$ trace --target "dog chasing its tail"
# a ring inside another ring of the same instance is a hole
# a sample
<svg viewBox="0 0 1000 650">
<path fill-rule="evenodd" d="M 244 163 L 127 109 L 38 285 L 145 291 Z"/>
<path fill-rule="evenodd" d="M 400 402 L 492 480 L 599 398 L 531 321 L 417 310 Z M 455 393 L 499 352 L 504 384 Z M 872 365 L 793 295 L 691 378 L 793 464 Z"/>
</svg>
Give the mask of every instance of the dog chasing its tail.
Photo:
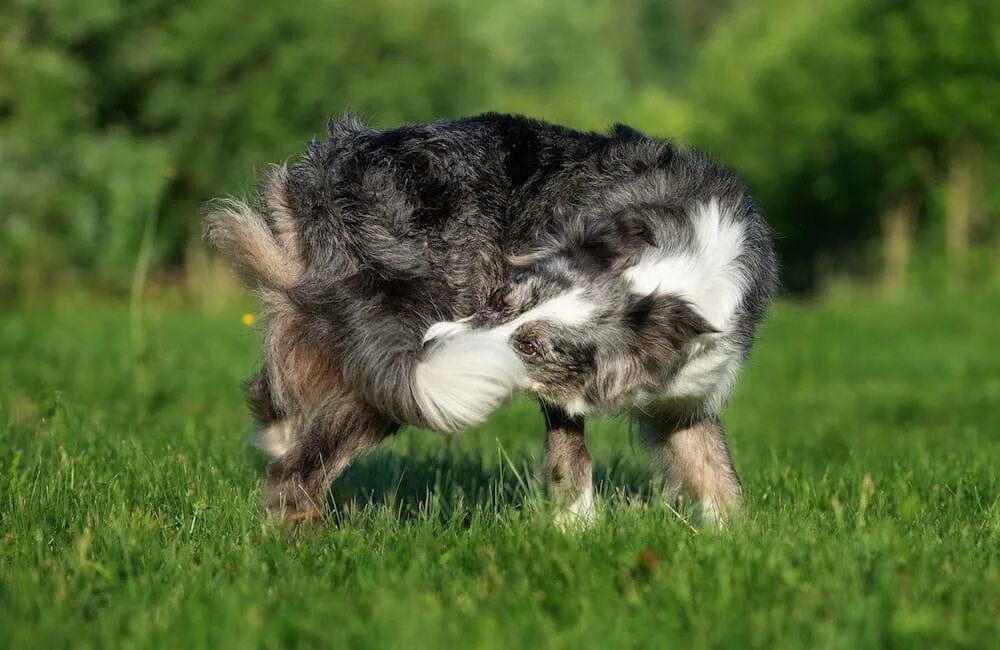
<svg viewBox="0 0 1000 650">
<path fill-rule="evenodd" d="M 387 321 L 342 341 L 342 359 L 333 358 L 325 341 L 311 341 L 296 324 L 316 314 L 304 314 L 291 295 L 309 274 L 296 246 L 296 219 L 285 194 L 287 170 L 279 166 L 264 176 L 260 186 L 260 208 L 233 198 L 210 203 L 205 219 L 205 237 L 225 255 L 241 279 L 263 304 L 266 324 L 264 370 L 269 395 L 275 406 L 266 409 L 284 415 L 274 423 L 264 421 L 257 445 L 276 458 L 294 442 L 296 425 L 289 425 L 289 420 L 303 424 L 335 394 L 346 389 L 359 392 L 363 399 L 400 423 L 426 426 L 449 433 L 480 423 L 517 389 L 524 366 L 510 347 L 491 337 L 470 332 L 438 341 L 425 351 L 422 341 L 395 327 L 390 314 L 379 316 Z M 334 284 L 323 290 L 333 295 L 350 289 Z M 389 333 L 380 341 L 375 332 Z M 354 328 L 344 328 L 346 338 Z"/>
</svg>

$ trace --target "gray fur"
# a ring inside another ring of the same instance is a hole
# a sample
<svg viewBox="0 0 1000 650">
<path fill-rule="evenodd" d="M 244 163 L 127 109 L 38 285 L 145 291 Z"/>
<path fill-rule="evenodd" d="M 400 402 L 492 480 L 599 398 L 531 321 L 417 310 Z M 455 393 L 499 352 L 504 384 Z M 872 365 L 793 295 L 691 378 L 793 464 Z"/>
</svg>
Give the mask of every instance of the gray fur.
<svg viewBox="0 0 1000 650">
<path fill-rule="evenodd" d="M 331 123 L 327 141 L 311 143 L 297 162 L 268 172 L 252 205 L 230 201 L 207 218 L 207 232 L 265 304 L 268 326 L 262 370 L 248 384 L 251 405 L 262 427 L 291 423 L 293 445 L 269 470 L 269 505 L 299 511 L 322 501 L 323 491 L 350 459 L 408 423 L 453 430 L 480 420 L 514 390 L 528 389 L 568 417 L 650 403 L 714 417 L 728 394 L 731 378 L 704 392 L 680 373 L 694 361 L 714 355 L 732 375 L 746 354 L 776 283 L 776 266 L 768 230 L 738 178 L 705 156 L 617 125 L 608 135 L 578 132 L 526 118 L 489 114 L 377 132 L 349 115 Z M 712 200 L 721 221 L 739 226 L 739 254 L 725 267 L 739 280 L 736 306 L 723 332 L 682 293 L 636 294 L 631 274 L 653 255 L 699 255 L 697 213 Z M 544 318 L 522 323 L 507 337 L 504 327 L 546 301 L 569 291 L 595 306 L 580 323 Z M 474 407 L 447 411 L 456 386 L 472 386 Z M 450 393 L 425 384 L 442 379 L 442 369 L 457 373 Z M 453 322 L 447 337 L 424 339 L 433 324 Z M 459 351 L 473 363 L 446 365 L 442 360 Z M 670 389 L 673 382 L 697 387 L 692 394 Z M 505 333 L 491 344 L 484 333 Z"/>
</svg>

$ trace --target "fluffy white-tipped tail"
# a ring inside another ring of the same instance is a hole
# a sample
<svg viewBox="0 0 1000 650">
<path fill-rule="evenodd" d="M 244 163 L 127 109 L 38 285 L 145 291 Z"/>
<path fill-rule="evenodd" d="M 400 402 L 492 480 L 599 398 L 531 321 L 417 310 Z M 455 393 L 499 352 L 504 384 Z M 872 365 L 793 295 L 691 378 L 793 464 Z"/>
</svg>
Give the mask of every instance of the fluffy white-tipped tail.
<svg viewBox="0 0 1000 650">
<path fill-rule="evenodd" d="M 435 429 L 450 432 L 483 422 L 489 414 L 513 394 L 524 380 L 525 369 L 518 355 L 506 343 L 486 333 L 463 332 L 444 339 L 434 345 L 426 359 L 416 365 L 412 382 L 413 394 L 424 420 Z"/>
<path fill-rule="evenodd" d="M 301 273 L 300 266 L 295 256 L 281 247 L 262 216 L 250 206 L 238 200 L 232 199 L 215 203 L 205 217 L 205 235 L 229 260 L 238 274 L 251 289 L 288 287 L 294 284 Z"/>
</svg>

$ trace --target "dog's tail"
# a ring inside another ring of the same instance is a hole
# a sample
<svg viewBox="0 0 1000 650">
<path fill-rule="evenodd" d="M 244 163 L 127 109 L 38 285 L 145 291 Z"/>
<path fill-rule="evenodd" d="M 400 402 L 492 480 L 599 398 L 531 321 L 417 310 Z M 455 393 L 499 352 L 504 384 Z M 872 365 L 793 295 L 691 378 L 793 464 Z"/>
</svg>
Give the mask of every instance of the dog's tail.
<svg viewBox="0 0 1000 650">
<path fill-rule="evenodd" d="M 290 239 L 294 231 L 291 225 L 291 216 L 285 199 L 284 188 L 286 171 L 284 167 L 275 167 L 263 177 L 259 191 L 262 209 L 233 198 L 216 201 L 210 204 L 204 220 L 205 237 L 224 254 L 248 288 L 260 294 L 292 287 L 302 275 L 302 263 Z"/>
</svg>

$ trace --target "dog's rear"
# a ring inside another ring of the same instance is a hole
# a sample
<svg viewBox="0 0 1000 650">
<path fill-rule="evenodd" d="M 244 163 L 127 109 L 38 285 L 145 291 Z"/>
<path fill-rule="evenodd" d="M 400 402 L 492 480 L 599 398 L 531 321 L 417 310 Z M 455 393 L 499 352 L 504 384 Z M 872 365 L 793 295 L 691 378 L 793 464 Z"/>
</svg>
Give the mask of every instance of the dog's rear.
<svg viewBox="0 0 1000 650">
<path fill-rule="evenodd" d="M 401 299 L 408 307 L 393 306 L 395 298 L 379 291 L 379 274 L 364 270 L 342 273 L 315 262 L 312 267 L 304 260 L 298 237 L 317 223 L 297 211 L 290 200 L 288 172 L 279 166 L 263 177 L 255 203 L 229 199 L 212 204 L 205 221 L 206 237 L 229 259 L 237 273 L 262 302 L 265 329 L 262 367 L 247 385 L 248 400 L 259 426 L 256 445 L 273 458 L 268 473 L 265 502 L 267 509 L 297 518 L 321 511 L 326 488 L 352 459 L 396 432 L 401 424 L 419 424 L 449 432 L 481 421 L 513 392 L 514 367 L 521 363 L 506 345 L 490 340 L 474 341 L 482 355 L 474 366 L 455 366 L 455 347 L 471 344 L 464 340 L 424 349 L 421 341 L 427 318 L 412 307 L 422 302 L 425 288 Z"/>
<path fill-rule="evenodd" d="M 451 432 L 481 421 L 515 389 L 513 378 L 518 360 L 506 347 L 489 340 L 476 341 L 479 363 L 470 367 L 453 367 L 454 347 L 468 345 L 466 340 L 424 351 L 420 343 L 425 325 L 418 314 L 372 309 L 372 293 L 362 272 L 346 278 L 328 278 L 325 268 L 311 273 L 302 255 L 298 235 L 304 226 L 289 197 L 288 170 L 277 166 L 264 175 L 253 203 L 228 198 L 212 204 L 205 218 L 205 236 L 228 258 L 236 272 L 262 302 L 265 327 L 263 366 L 247 385 L 248 399 L 261 428 L 256 444 L 272 456 L 280 456 L 317 414 L 339 396 L 351 393 L 350 401 L 365 402 L 396 422 L 429 426 Z"/>
</svg>

